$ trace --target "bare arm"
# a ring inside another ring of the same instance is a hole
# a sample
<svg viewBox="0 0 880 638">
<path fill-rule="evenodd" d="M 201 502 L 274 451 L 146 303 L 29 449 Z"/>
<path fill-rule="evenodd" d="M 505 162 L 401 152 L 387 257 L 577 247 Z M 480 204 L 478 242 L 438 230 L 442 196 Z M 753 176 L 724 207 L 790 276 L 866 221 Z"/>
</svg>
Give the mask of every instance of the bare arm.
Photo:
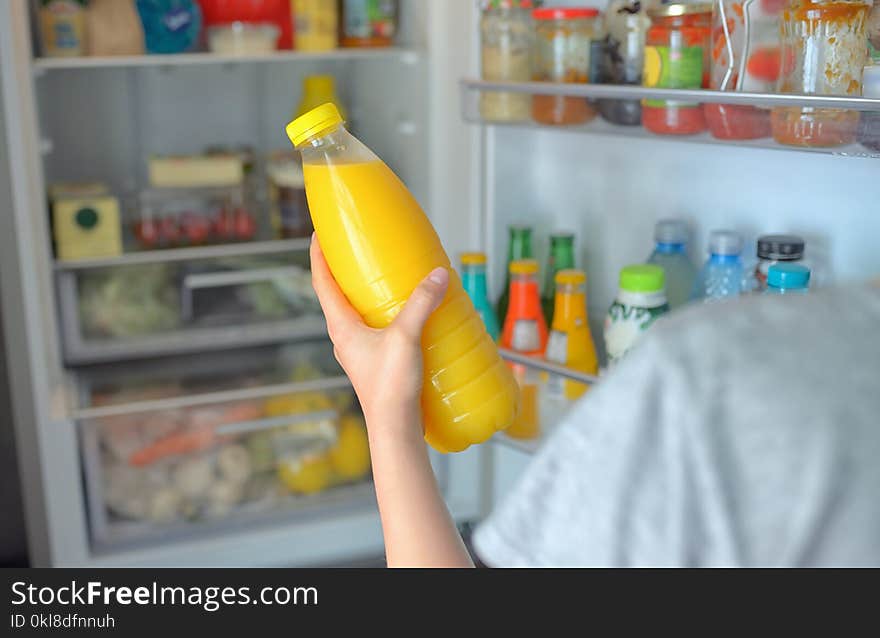
<svg viewBox="0 0 880 638">
<path fill-rule="evenodd" d="M 367 424 L 375 485 L 389 567 L 472 567 L 473 564 L 443 500 L 430 464 L 421 423 L 420 398 L 422 381 L 421 334 L 425 322 L 441 302 L 448 286 L 449 274 L 445 269 L 436 269 L 418 286 L 393 323 L 384 330 L 369 329 L 348 302 L 336 283 L 327 265 L 317 240 L 313 239 L 311 248 L 312 280 L 327 320 L 328 330 L 336 356 L 351 380 L 365 414 Z"/>
</svg>

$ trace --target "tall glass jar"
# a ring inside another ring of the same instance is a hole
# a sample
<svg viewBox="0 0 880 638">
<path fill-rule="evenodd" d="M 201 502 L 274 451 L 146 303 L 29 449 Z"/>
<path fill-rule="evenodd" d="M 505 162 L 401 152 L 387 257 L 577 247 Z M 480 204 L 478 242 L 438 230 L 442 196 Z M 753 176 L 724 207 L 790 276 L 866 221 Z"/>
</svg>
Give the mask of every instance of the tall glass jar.
<svg viewBox="0 0 880 638">
<path fill-rule="evenodd" d="M 871 5 L 864 0 L 794 0 L 783 10 L 781 25 L 781 54 L 782 66 L 778 87 L 779 93 L 860 96 L 862 91 L 862 71 L 867 59 L 867 43 L 866 22 Z M 778 107 L 773 109 L 771 119 L 774 139 L 781 144 L 810 147 L 830 147 L 853 143 L 856 138 L 860 113 L 851 110 L 805 107 Z"/>
<path fill-rule="evenodd" d="M 632 2 L 615 0 L 610 4 L 605 17 L 605 26 L 608 33 L 607 42 L 604 54 L 604 80 L 608 83 L 620 85 L 641 85 L 644 62 L 644 53 L 646 34 L 651 22 L 639 1 Z M 641 102 L 637 100 L 603 99 L 598 101 L 598 108 L 604 119 L 616 124 L 627 125 L 639 125 L 641 121 Z"/>
<path fill-rule="evenodd" d="M 531 49 L 532 43 L 531 0 L 483 0 L 481 24 L 481 73 L 483 81 L 528 82 L 531 78 Z M 527 120 L 530 116 L 531 98 L 528 94 L 486 91 L 480 95 L 480 115 L 484 121 L 515 122 Z"/>
<path fill-rule="evenodd" d="M 592 42 L 599 15 L 598 9 L 590 8 L 543 8 L 534 10 L 532 14 L 535 21 L 536 41 L 533 80 L 561 83 L 588 83 Z M 596 112 L 585 98 L 554 95 L 535 95 L 532 100 L 532 117 L 536 122 L 555 125 L 569 125 L 587 123 L 596 116 Z"/>
<path fill-rule="evenodd" d="M 676 3 L 656 5 L 648 13 L 653 23 L 647 33 L 643 84 L 647 87 L 682 89 L 693 89 L 706 88 L 709 84 L 711 19 L 712 5 L 707 3 Z M 643 103 L 642 121 L 645 128 L 655 134 L 682 135 L 700 133 L 707 127 L 700 103 L 647 99 Z"/>
<path fill-rule="evenodd" d="M 778 20 L 782 7 L 778 0 L 759 2 L 755 0 L 715 0 L 713 7 L 713 19 L 711 61 L 711 89 L 726 91 L 742 91 L 773 92 L 778 78 Z M 768 110 L 750 106 L 706 103 L 703 108 L 710 133 L 717 139 L 734 140 L 757 139 L 770 136 L 770 115 Z"/>
</svg>

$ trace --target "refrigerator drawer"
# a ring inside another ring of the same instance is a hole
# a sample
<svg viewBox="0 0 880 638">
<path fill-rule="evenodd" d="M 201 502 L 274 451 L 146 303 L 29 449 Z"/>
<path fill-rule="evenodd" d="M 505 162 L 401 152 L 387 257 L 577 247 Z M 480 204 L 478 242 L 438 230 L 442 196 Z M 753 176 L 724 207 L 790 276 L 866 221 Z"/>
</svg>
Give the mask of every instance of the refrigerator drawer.
<svg viewBox="0 0 880 638">
<path fill-rule="evenodd" d="M 135 403 L 133 411 L 79 420 L 79 433 L 92 543 L 96 552 L 136 544 L 151 544 L 228 531 L 244 526 L 303 517 L 312 518 L 354 508 L 372 508 L 374 503 L 366 431 L 351 389 L 338 387 L 340 382 L 329 379 L 281 394 L 214 403 L 199 403 L 199 394 L 162 409 L 142 409 Z"/>
<path fill-rule="evenodd" d="M 61 271 L 57 273 L 62 337 L 66 364 L 75 365 L 278 342 L 312 337 L 325 334 L 325 326 L 311 284 L 306 255 L 302 253 L 281 254 L 188 261 L 177 261 Z"/>
</svg>

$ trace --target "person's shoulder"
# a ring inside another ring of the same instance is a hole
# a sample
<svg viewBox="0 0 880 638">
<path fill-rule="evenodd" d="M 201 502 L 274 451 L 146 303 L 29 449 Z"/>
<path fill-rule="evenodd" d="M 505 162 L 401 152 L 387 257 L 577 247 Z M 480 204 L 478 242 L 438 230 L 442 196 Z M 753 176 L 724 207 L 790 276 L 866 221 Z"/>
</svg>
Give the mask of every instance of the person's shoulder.
<svg viewBox="0 0 880 638">
<path fill-rule="evenodd" d="M 732 347 L 761 359 L 769 349 L 796 346 L 837 338 L 854 339 L 875 331 L 880 321 L 880 288 L 868 285 L 825 287 L 805 295 L 788 296 L 752 295 L 733 300 L 708 303 L 695 303 L 659 320 L 645 338 L 643 350 L 671 357 L 695 356 L 705 361 L 715 354 L 729 360 Z"/>
</svg>

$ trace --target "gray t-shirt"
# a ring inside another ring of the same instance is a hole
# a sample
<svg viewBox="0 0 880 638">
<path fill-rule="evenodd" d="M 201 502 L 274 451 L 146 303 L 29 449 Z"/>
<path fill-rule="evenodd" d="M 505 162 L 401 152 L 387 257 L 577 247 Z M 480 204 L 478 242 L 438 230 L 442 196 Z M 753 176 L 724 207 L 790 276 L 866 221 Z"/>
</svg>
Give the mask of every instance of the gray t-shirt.
<svg viewBox="0 0 880 638">
<path fill-rule="evenodd" d="M 689 308 L 659 321 L 617 367 L 576 405 L 536 457 L 512 492 L 475 534 L 477 555 L 490 566 L 880 566 L 880 289 L 865 287 L 821 290 L 805 296 L 764 296 Z"/>
</svg>

